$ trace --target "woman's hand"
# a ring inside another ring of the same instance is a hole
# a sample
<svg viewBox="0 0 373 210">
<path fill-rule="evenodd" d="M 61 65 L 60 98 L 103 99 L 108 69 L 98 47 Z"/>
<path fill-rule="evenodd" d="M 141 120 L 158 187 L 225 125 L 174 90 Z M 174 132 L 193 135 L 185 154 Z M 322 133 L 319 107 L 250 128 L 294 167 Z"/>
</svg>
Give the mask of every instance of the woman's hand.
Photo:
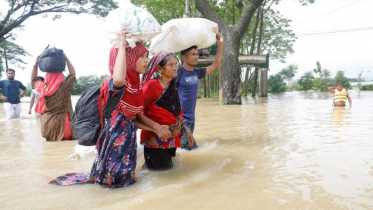
<svg viewBox="0 0 373 210">
<path fill-rule="evenodd" d="M 188 147 L 193 147 L 194 145 L 195 140 L 193 135 L 187 127 L 185 126 L 184 130 L 185 128 L 185 130 L 188 142 Z"/>
<path fill-rule="evenodd" d="M 124 28 L 122 29 L 117 33 L 117 37 L 119 42 L 119 45 L 122 46 L 127 47 L 128 44 L 126 39 L 129 34 L 130 34 L 129 31 L 128 31 Z"/>
<path fill-rule="evenodd" d="M 167 140 L 171 135 L 170 130 L 169 132 L 169 127 L 166 125 L 159 125 L 159 124 L 154 127 L 155 132 L 157 135 L 161 140 L 161 141 L 166 142 Z"/>
</svg>

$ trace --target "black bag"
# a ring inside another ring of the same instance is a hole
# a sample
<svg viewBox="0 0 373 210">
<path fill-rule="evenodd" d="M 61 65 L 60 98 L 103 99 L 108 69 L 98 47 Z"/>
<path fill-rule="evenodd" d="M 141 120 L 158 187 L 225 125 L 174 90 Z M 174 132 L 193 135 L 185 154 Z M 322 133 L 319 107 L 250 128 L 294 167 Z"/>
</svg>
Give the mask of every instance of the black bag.
<svg viewBox="0 0 373 210">
<path fill-rule="evenodd" d="M 100 93 L 100 85 L 91 87 L 83 92 L 80 98 L 76 104 L 74 112 L 72 117 L 71 124 L 73 129 L 79 145 L 90 146 L 95 145 L 98 139 L 101 130 L 100 113 L 98 107 L 98 100 Z M 123 95 L 125 87 L 124 87 L 108 100 L 107 104 L 104 109 L 104 118 L 106 119 L 110 118 L 112 112 L 116 106 Z M 110 95 L 114 95 L 111 92 Z"/>
<path fill-rule="evenodd" d="M 63 50 L 55 48 L 56 47 L 50 48 L 49 49 L 49 44 L 48 46 L 39 57 L 39 67 L 41 71 L 50 73 L 61 72 L 65 70 L 66 64 L 66 60 L 63 54 Z"/>
</svg>

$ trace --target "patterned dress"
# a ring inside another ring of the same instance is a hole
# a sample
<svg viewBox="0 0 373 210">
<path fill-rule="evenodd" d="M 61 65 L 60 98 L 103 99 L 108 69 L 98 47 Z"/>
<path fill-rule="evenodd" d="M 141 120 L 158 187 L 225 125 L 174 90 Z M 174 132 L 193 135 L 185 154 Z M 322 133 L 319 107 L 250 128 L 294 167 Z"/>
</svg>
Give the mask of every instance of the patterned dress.
<svg viewBox="0 0 373 210">
<path fill-rule="evenodd" d="M 101 133 L 98 141 L 97 148 L 98 153 L 95 158 L 90 174 L 78 173 L 71 173 L 58 177 L 50 182 L 51 183 L 59 185 L 67 185 L 80 184 L 90 182 L 99 184 L 105 187 L 114 188 L 127 186 L 136 182 L 135 176 L 136 160 L 137 154 L 136 131 L 134 120 L 127 119 L 126 117 L 116 110 L 114 110 L 110 119 L 111 126 L 110 128 L 109 141 L 105 143 L 106 133 L 105 127 L 109 124 L 106 121 L 104 128 Z"/>
<path fill-rule="evenodd" d="M 40 119 L 41 121 L 41 132 L 43 137 L 50 141 L 59 141 L 63 138 L 65 130 L 65 118 L 67 114 L 71 120 L 73 111 L 71 100 L 71 96 L 70 92 L 76 79 L 75 76 L 69 75 L 54 94 L 50 96 L 46 96 L 46 111 L 42 114 Z M 75 135 L 72 133 L 72 139 L 75 139 Z"/>
<path fill-rule="evenodd" d="M 102 186 L 110 188 L 124 187 L 136 182 L 135 174 L 137 151 L 135 120 L 130 119 L 125 116 L 115 108 L 111 114 L 109 121 L 105 120 L 104 125 L 97 143 L 96 145 L 98 153 L 95 158 L 90 174 L 80 173 L 71 173 L 58 177 L 49 183 L 60 185 L 69 185 L 86 183 L 88 182 L 102 185 Z M 106 131 L 107 126 L 110 126 L 109 131 L 109 140 L 106 142 Z M 111 89 L 115 88 L 114 87 L 111 79 L 108 85 Z"/>
</svg>

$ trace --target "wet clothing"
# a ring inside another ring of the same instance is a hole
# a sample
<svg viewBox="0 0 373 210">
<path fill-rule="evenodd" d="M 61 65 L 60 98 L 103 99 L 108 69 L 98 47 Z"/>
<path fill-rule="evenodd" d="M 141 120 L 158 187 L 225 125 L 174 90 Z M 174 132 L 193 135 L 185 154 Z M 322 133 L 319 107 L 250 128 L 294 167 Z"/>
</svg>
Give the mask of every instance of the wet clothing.
<svg viewBox="0 0 373 210">
<path fill-rule="evenodd" d="M 176 148 L 180 146 L 180 139 L 183 115 L 176 87 L 175 79 L 173 79 L 164 89 L 157 78 L 150 80 L 149 75 L 152 75 L 157 70 L 160 63 L 167 55 L 172 54 L 169 52 L 159 52 L 153 57 L 149 63 L 147 71 L 145 72 L 143 89 L 144 93 L 144 109 L 143 114 L 150 119 L 162 125 L 168 125 L 172 136 L 165 142 L 161 141 L 155 133 L 150 131 L 144 130 L 141 131 L 141 142 L 144 146 L 144 150 L 145 166 L 150 169 L 163 170 L 172 167 L 172 157 L 175 156 Z M 157 143 L 155 144 L 148 141 L 152 139 L 155 139 Z"/>
<path fill-rule="evenodd" d="M 180 103 L 178 99 L 174 81 L 174 79 L 164 90 L 160 83 L 158 79 L 154 79 L 144 84 L 144 105 L 145 107 L 143 112 L 144 116 L 145 116 L 161 125 L 169 125 L 172 137 L 169 138 L 167 142 L 163 142 L 157 138 L 157 145 L 152 145 L 146 142 L 151 138 L 155 138 L 158 136 L 156 134 L 150 131 L 142 130 L 141 133 L 141 142 L 145 147 L 166 149 L 171 148 L 175 148 L 180 147 L 180 139 L 182 123 L 182 111 L 180 108 Z M 160 103 L 164 98 L 171 99 L 170 94 L 166 94 L 168 89 L 172 89 L 175 91 L 173 94 L 175 98 L 174 104 L 168 107 L 179 107 L 179 111 L 174 113 L 167 110 L 163 107 L 166 107 L 168 100 L 164 100 L 164 103 Z"/>
<path fill-rule="evenodd" d="M 21 103 L 15 104 L 8 103 L 4 103 L 4 108 L 7 114 L 7 119 L 15 119 L 20 117 L 21 109 Z"/>
<path fill-rule="evenodd" d="M 101 130 L 100 136 L 96 144 L 97 154 L 90 174 L 76 173 L 71 173 L 57 178 L 49 183 L 61 185 L 68 185 L 86 183 L 88 182 L 98 184 L 110 188 L 124 187 L 132 184 L 136 182 L 135 175 L 137 152 L 136 131 L 134 118 L 141 112 L 143 105 L 143 98 L 139 76 L 135 71 L 137 59 L 147 52 L 146 48 L 141 44 L 137 43 L 136 48 L 126 48 L 126 54 L 127 70 L 125 86 L 125 91 L 118 104 L 112 112 L 109 120 L 105 119 Z M 111 96 L 110 93 L 120 91 L 114 87 L 112 76 L 108 76 L 104 81 L 101 87 L 98 104 L 101 120 L 103 120 L 103 110 Z M 118 49 L 112 49 L 110 53 L 109 70 L 112 74 L 115 64 L 116 58 L 118 53 Z M 109 131 L 107 140 L 106 136 L 107 129 Z"/>
<path fill-rule="evenodd" d="M 144 157 L 145 163 L 144 167 L 148 169 L 159 170 L 165 170 L 171 168 L 173 165 L 172 159 L 176 154 L 176 148 L 165 149 L 155 148 L 144 147 Z"/>
<path fill-rule="evenodd" d="M 73 112 L 71 100 L 71 94 L 70 92 L 76 79 L 75 80 L 75 76 L 69 75 L 64 82 L 62 82 L 58 88 L 53 94 L 49 96 L 45 96 L 45 110 L 42 114 L 40 119 L 41 121 L 41 132 L 43 137 L 47 139 L 47 141 L 60 141 L 63 139 L 68 140 L 75 139 L 75 135 L 74 135 L 71 127 L 70 122 Z"/>
<path fill-rule="evenodd" d="M 192 147 L 188 146 L 188 140 L 186 134 L 186 132 L 183 132 L 180 138 L 181 138 L 181 143 L 182 143 L 181 147 L 184 149 L 191 150 L 196 149 L 198 147 L 196 143 L 196 141 L 194 141 L 194 145 Z M 184 122 L 183 124 L 189 129 L 192 134 L 193 134 L 194 131 L 195 123 Z"/>
<path fill-rule="evenodd" d="M 206 68 L 195 68 L 194 71 L 188 71 L 183 68 L 185 67 L 180 67 L 182 70 L 182 75 L 180 78 L 177 88 L 180 100 L 184 115 L 184 121 L 185 123 L 189 122 L 190 123 L 195 122 L 195 109 L 197 100 L 198 86 L 199 79 L 205 77 L 206 73 Z"/>
<path fill-rule="evenodd" d="M 101 133 L 96 145 L 97 153 L 90 173 L 71 173 L 58 177 L 49 183 L 60 185 L 68 185 L 88 183 L 93 183 L 102 185 L 104 187 L 113 188 L 124 187 L 132 184 L 136 182 L 135 175 L 137 151 L 136 136 L 136 130 L 134 120 L 129 119 L 117 110 L 114 110 L 109 121 L 111 123 L 110 132 L 110 137 L 108 142 L 105 141 L 106 137 L 106 126 L 109 126 L 107 121 L 105 119 L 104 129 L 102 129 Z"/>
<path fill-rule="evenodd" d="M 20 81 L 14 80 L 10 81 L 12 80 L 5 79 L 7 80 L 1 80 L 0 83 L 0 89 L 2 89 L 3 96 L 8 97 L 8 100 L 2 102 L 6 103 L 15 104 L 21 103 L 20 102 L 20 97 L 19 99 L 20 91 L 19 89 L 25 90 L 26 88 Z"/>
</svg>

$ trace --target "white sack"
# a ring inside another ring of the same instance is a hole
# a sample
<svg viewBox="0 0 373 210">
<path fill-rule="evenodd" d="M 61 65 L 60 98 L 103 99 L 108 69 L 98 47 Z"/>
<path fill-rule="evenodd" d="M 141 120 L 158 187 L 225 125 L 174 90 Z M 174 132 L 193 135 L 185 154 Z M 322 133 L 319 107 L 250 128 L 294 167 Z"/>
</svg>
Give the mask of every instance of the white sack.
<svg viewBox="0 0 373 210">
<path fill-rule="evenodd" d="M 202 18 L 182 18 L 180 19 L 174 19 L 167 22 L 162 26 L 162 32 L 151 40 L 150 53 L 156 53 L 162 51 L 178 52 L 186 49 L 194 45 L 196 45 L 199 49 L 208 47 L 216 43 L 216 33 L 218 33 L 218 24 L 209 20 Z"/>
<path fill-rule="evenodd" d="M 117 34 L 120 29 L 125 28 L 130 32 L 131 36 L 127 38 L 130 47 L 134 48 L 137 41 L 144 42 L 149 40 L 160 33 L 162 29 L 160 25 L 156 19 L 149 12 L 144 9 L 135 6 L 128 0 L 122 0 L 119 4 L 119 8 L 111 11 L 105 19 L 107 26 L 109 34 L 109 40 L 112 47 L 118 47 L 118 43 Z"/>
</svg>

